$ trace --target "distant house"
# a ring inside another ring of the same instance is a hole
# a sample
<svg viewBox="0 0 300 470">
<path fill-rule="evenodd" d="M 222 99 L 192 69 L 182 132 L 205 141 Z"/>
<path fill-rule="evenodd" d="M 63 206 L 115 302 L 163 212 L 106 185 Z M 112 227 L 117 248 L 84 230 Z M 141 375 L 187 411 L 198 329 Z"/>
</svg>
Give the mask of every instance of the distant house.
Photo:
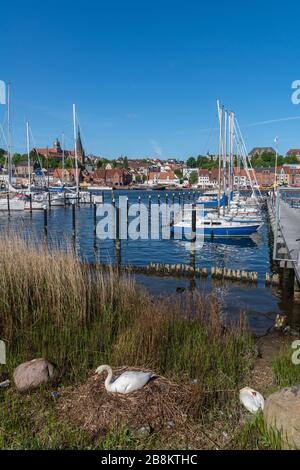
<svg viewBox="0 0 300 470">
<path fill-rule="evenodd" d="M 247 188 L 251 187 L 251 182 L 245 169 L 243 168 L 239 169 L 235 167 L 234 170 L 234 186 L 238 186 L 242 188 Z M 254 184 L 255 178 L 255 172 L 253 168 L 249 169 L 249 174 L 252 181 Z"/>
<path fill-rule="evenodd" d="M 180 183 L 180 181 L 173 171 L 161 171 L 159 174 L 158 184 L 171 184 L 176 185 Z"/>
<path fill-rule="evenodd" d="M 63 182 L 68 183 L 72 183 L 76 182 L 76 170 L 75 168 L 63 169 L 59 168 L 54 170 L 52 177 L 53 177 L 53 182 L 61 184 Z M 78 179 L 80 183 L 83 180 L 82 173 L 80 169 L 78 169 Z"/>
<path fill-rule="evenodd" d="M 202 188 L 207 188 L 214 185 L 213 184 L 211 181 L 210 176 L 210 171 L 207 169 L 199 169 L 198 172 L 198 186 L 200 186 Z"/>
<path fill-rule="evenodd" d="M 273 185 L 275 181 L 275 167 L 271 167 L 267 168 L 263 167 L 261 168 L 255 168 L 256 179 L 259 186 L 264 187 L 269 187 Z M 279 179 L 278 175 L 280 175 L 281 169 L 281 167 L 277 167 L 277 182 Z"/>
<path fill-rule="evenodd" d="M 160 172 L 149 172 L 148 177 L 148 184 L 151 185 L 161 184 L 162 185 L 169 184 L 174 185 L 178 185 L 180 182 L 179 178 L 177 177 L 173 171 L 164 171 Z"/>
<path fill-rule="evenodd" d="M 269 153 L 276 154 L 276 151 L 271 147 L 254 147 L 249 154 L 250 159 L 251 158 L 257 156 L 259 156 L 265 153 Z"/>
<path fill-rule="evenodd" d="M 128 170 L 115 168 L 116 169 L 98 169 L 94 171 L 92 178 L 94 183 L 103 185 L 112 186 L 126 186 L 132 183 L 132 175 Z"/>
</svg>

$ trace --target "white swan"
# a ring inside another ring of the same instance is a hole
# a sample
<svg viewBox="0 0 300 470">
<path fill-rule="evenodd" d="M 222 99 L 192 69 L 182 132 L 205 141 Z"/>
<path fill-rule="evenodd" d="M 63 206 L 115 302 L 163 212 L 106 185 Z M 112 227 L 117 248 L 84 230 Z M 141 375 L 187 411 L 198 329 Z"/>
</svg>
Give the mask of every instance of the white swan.
<svg viewBox="0 0 300 470">
<path fill-rule="evenodd" d="M 263 410 L 264 408 L 264 399 L 262 395 L 258 392 L 248 387 L 246 387 L 240 390 L 239 398 L 240 396 L 240 401 L 245 407 L 250 412 L 256 414 L 259 409 Z"/>
<path fill-rule="evenodd" d="M 149 372 L 133 371 L 127 371 L 123 373 L 117 378 L 113 378 L 112 368 L 108 365 L 101 365 L 96 369 L 95 373 L 99 375 L 105 371 L 108 373 L 107 377 L 105 381 L 105 387 L 108 392 L 127 394 L 140 389 L 149 381 L 153 374 Z"/>
</svg>

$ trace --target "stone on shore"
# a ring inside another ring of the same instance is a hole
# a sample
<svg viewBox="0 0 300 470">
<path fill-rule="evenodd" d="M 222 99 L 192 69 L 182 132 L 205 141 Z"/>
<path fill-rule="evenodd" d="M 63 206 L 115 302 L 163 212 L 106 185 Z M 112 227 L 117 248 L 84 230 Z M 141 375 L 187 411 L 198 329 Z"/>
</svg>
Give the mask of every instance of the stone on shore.
<svg viewBox="0 0 300 470">
<path fill-rule="evenodd" d="M 280 431 L 283 440 L 286 447 L 290 447 L 300 449 L 300 384 L 289 388 L 285 388 L 269 396 L 265 403 L 264 412 L 264 416 L 267 426 L 270 428 Z"/>
<path fill-rule="evenodd" d="M 48 383 L 54 377 L 55 371 L 54 366 L 45 359 L 43 358 L 39 358 L 21 364 L 14 370 L 13 377 L 16 387 L 20 391 L 25 391 L 39 386 Z"/>
</svg>

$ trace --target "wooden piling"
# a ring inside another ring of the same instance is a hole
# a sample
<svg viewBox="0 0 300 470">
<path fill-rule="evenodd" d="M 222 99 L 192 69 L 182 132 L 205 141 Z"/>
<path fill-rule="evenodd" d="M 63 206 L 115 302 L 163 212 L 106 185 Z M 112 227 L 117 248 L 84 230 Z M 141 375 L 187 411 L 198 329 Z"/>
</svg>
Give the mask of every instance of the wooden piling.
<svg viewBox="0 0 300 470">
<path fill-rule="evenodd" d="M 94 237 L 96 237 L 97 225 L 96 217 L 97 211 L 97 205 L 95 202 L 93 205 L 93 225 L 94 233 Z"/>
<path fill-rule="evenodd" d="M 72 201 L 72 228 L 73 238 L 75 238 L 76 234 L 76 220 L 75 205 L 75 201 Z"/>
<path fill-rule="evenodd" d="M 47 206 L 45 205 L 43 209 L 44 221 L 44 236 L 47 237 L 48 235 L 48 221 L 47 210 Z"/>
<path fill-rule="evenodd" d="M 191 235 L 191 241 L 194 242 L 196 241 L 196 207 L 194 203 L 192 210 L 192 218 Z"/>
<path fill-rule="evenodd" d="M 7 205 L 8 215 L 10 215 L 10 201 L 9 192 L 7 195 Z"/>
</svg>

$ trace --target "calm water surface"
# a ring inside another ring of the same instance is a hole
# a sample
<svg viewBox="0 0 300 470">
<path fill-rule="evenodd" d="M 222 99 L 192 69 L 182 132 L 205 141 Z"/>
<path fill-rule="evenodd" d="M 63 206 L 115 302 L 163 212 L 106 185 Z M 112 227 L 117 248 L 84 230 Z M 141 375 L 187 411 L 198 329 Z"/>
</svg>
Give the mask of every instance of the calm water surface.
<svg viewBox="0 0 300 470">
<path fill-rule="evenodd" d="M 260 232 L 251 238 L 206 240 L 202 249 L 191 254 L 188 243 L 180 240 L 121 240 L 121 264 L 128 265 L 146 266 L 151 262 L 158 263 L 162 262 L 171 264 L 182 263 L 193 263 L 197 266 L 209 268 L 215 266 L 258 272 L 259 278 L 258 287 L 243 287 L 235 283 L 221 284 L 216 281 L 200 279 L 196 281 L 196 287 L 208 292 L 213 285 L 218 291 L 224 302 L 224 308 L 231 316 L 236 316 L 240 310 L 245 310 L 251 327 L 259 334 L 264 333 L 273 323 L 277 313 L 287 313 L 295 318 L 299 315 L 299 307 L 292 302 L 289 297 L 283 298 L 280 291 L 264 287 L 265 273 L 272 271 L 268 224 L 266 222 Z M 89 262 L 116 263 L 116 251 L 114 241 L 95 239 L 93 233 L 93 209 L 89 205 L 76 208 L 76 250 L 78 255 Z M 11 213 L 10 217 L 4 212 L 0 213 L 0 230 L 21 233 L 25 236 L 34 236 L 38 243 L 43 243 L 43 211 L 37 211 L 31 215 L 27 213 Z M 68 208 L 52 208 L 48 213 L 49 244 L 61 244 L 70 243 L 72 231 L 72 210 Z M 179 286 L 187 290 L 192 287 L 190 280 L 182 278 L 158 277 L 143 275 L 136 275 L 137 280 L 152 294 L 167 295 L 174 293 Z M 139 196 L 142 202 L 148 203 L 149 194 L 154 203 L 160 194 L 161 202 L 165 202 L 165 192 L 131 191 L 114 191 L 115 197 L 128 195 L 130 203 L 136 203 Z M 105 201 L 109 202 L 111 198 L 111 192 L 105 191 Z M 172 199 L 172 192 L 168 192 L 170 202 Z M 178 193 L 176 192 L 175 203 L 178 199 Z"/>
</svg>

